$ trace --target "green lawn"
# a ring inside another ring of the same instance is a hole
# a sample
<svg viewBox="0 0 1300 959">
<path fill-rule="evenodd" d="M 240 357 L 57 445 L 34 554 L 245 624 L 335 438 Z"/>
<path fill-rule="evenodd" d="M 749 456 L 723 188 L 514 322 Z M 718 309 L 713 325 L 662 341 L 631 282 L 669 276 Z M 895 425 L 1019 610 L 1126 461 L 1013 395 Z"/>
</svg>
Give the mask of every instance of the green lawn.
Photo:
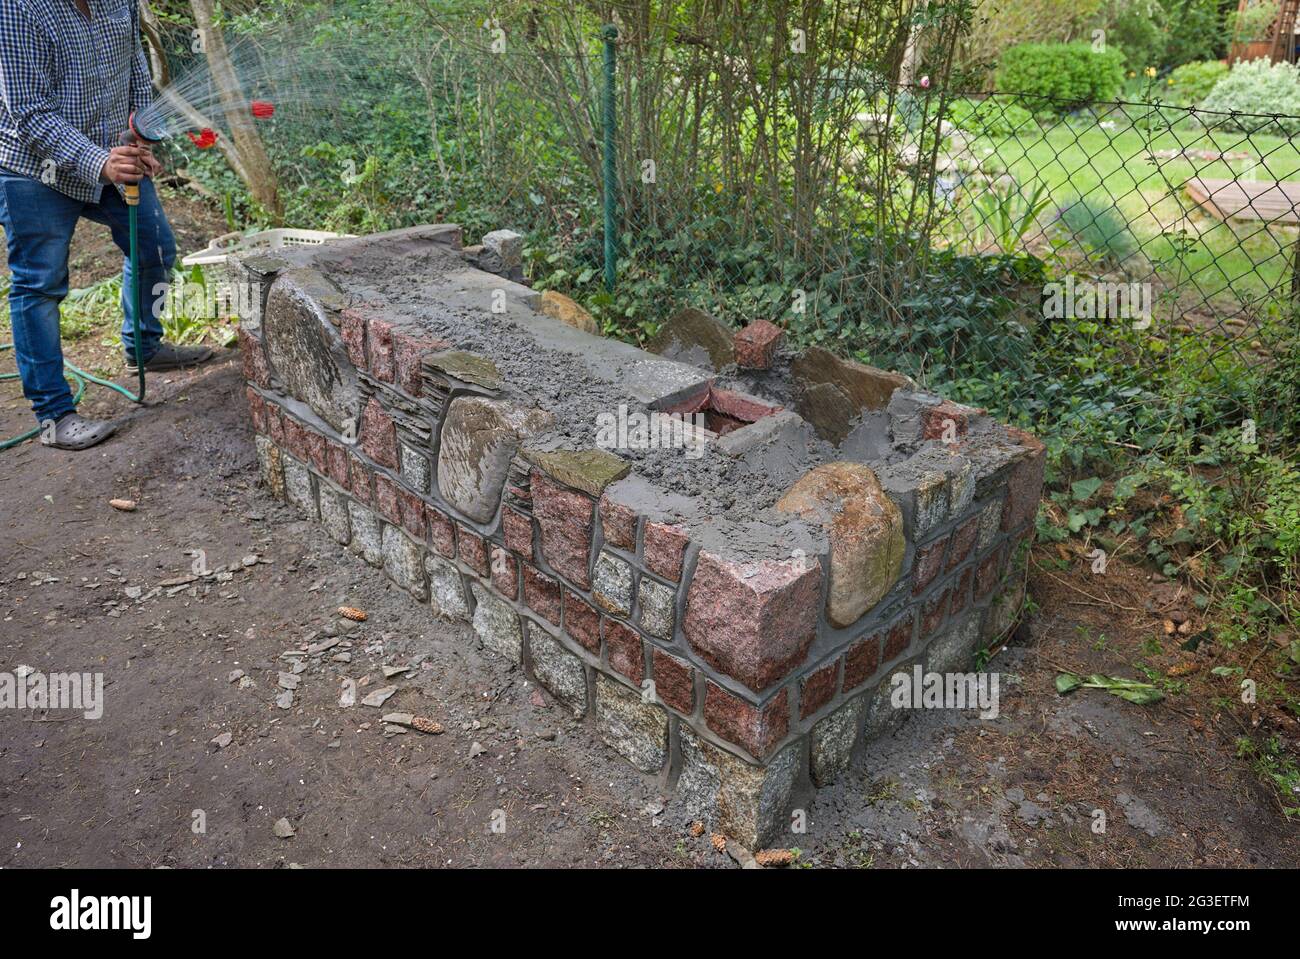
<svg viewBox="0 0 1300 959">
<path fill-rule="evenodd" d="M 1181 187 L 1191 177 L 1300 181 L 1300 150 L 1286 137 L 1219 132 L 1212 134 L 1197 128 L 1144 130 L 1127 125 L 1108 130 L 1095 123 L 1062 122 L 1046 127 L 1032 126 L 1013 136 L 976 138 L 972 146 L 984 170 L 1004 170 L 1014 176 L 1023 196 L 1032 192 L 1035 183 L 1042 182 L 1057 209 L 1081 198 L 1122 213 L 1146 258 L 1154 263 L 1162 281 L 1196 297 L 1258 301 L 1285 284 L 1291 269 L 1291 249 L 1297 237 L 1296 228 L 1253 222 L 1225 223 L 1195 208 Z M 1157 151 L 1208 150 L 1249 153 L 1251 158 L 1233 161 L 1156 157 Z M 1185 230 L 1188 241 L 1177 243 L 1178 232 Z"/>
</svg>

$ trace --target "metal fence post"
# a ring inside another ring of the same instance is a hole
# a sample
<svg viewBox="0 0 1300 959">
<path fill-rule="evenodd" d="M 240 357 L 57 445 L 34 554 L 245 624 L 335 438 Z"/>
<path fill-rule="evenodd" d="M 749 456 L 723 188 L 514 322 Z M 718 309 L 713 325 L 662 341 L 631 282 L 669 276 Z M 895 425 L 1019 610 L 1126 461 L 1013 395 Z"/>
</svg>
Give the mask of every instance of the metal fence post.
<svg viewBox="0 0 1300 959">
<path fill-rule="evenodd" d="M 603 159 L 604 226 L 604 277 L 606 290 L 613 293 L 616 280 L 617 241 L 617 224 L 616 217 L 617 203 L 615 81 L 617 27 L 611 24 L 602 27 L 604 76 L 603 105 L 604 152 Z"/>
</svg>

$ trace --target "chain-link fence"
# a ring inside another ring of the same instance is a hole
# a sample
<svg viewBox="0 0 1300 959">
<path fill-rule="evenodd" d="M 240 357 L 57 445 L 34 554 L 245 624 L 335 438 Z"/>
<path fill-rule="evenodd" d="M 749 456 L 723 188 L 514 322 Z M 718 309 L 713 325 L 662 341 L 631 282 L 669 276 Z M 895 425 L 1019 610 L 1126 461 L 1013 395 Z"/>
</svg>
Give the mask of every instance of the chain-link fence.
<svg viewBox="0 0 1300 959">
<path fill-rule="evenodd" d="M 1261 375 L 1293 375 L 1283 364 L 1293 362 L 1298 240 L 1300 236 L 1300 155 L 1292 143 L 1300 118 L 1216 113 L 1144 103 L 1065 104 L 1038 97 L 995 94 L 955 98 L 946 111 L 941 149 L 935 154 L 936 188 L 944 213 L 936 240 L 960 255 L 1032 264 L 1037 272 L 1018 332 L 1006 353 L 1041 391 L 1045 374 L 1064 380 L 1093 366 L 1106 371 L 1106 386 L 1117 403 L 1133 388 L 1174 398 L 1168 387 L 1183 388 L 1210 428 L 1214 418 L 1260 417 L 1278 424 L 1289 412 L 1251 406 L 1247 385 Z"/>
<path fill-rule="evenodd" d="M 563 286 L 623 324 L 649 330 L 685 304 L 703 308 L 738 325 L 760 316 L 784 325 L 797 340 L 823 342 L 876 365 L 899 369 L 966 400 L 1033 423 L 1050 422 L 1068 441 L 1071 426 L 1150 450 L 1160 434 L 1208 432 L 1254 420 L 1266 429 L 1295 429 L 1286 390 L 1296 384 L 1297 239 L 1300 234 L 1300 155 L 1290 140 L 1300 118 L 1222 114 L 1143 103 L 1069 104 L 1016 94 L 937 94 L 923 82 L 889 91 L 821 77 L 810 94 L 825 101 L 805 127 L 751 114 L 705 163 L 677 154 L 699 143 L 673 142 L 617 159 L 617 285 L 602 293 L 594 260 L 579 273 L 536 271 L 538 282 Z M 672 84 L 686 89 L 692 78 L 680 74 Z M 826 123 L 842 129 L 821 139 Z"/>
</svg>

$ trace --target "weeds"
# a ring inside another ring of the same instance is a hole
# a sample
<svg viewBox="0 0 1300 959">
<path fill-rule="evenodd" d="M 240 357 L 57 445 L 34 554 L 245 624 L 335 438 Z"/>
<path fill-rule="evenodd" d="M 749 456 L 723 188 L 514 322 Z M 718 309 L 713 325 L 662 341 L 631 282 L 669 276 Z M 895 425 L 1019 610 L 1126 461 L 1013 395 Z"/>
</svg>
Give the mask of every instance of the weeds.
<svg viewBox="0 0 1300 959">
<path fill-rule="evenodd" d="M 864 847 L 868 838 L 861 831 L 856 829 L 846 833 L 842 851 L 848 863 L 855 868 L 866 869 L 874 868 L 875 863 L 875 854 Z"/>
<path fill-rule="evenodd" d="M 66 339 L 72 341 L 86 338 L 106 325 L 119 323 L 122 309 L 122 279 L 119 275 L 110 277 L 86 287 L 70 290 L 62 305 L 60 319 L 60 333 Z"/>
<path fill-rule="evenodd" d="M 1300 818 L 1300 768 L 1286 750 L 1279 738 L 1274 736 L 1258 742 L 1243 736 L 1237 740 L 1237 757 L 1249 760 L 1253 769 L 1262 780 L 1274 788 L 1284 815 L 1289 818 Z"/>
<path fill-rule="evenodd" d="M 1025 235 L 1034 228 L 1038 216 L 1051 202 L 1044 183 L 1036 181 L 1027 197 L 1021 195 L 1021 187 L 1009 184 L 994 184 L 974 201 L 974 207 L 978 210 L 990 240 L 1003 255 L 1015 255 L 1021 252 Z"/>
<path fill-rule="evenodd" d="M 236 338 L 235 317 L 229 315 L 230 307 L 223 300 L 219 283 L 207 275 L 201 266 L 196 265 L 187 272 L 179 270 L 174 271 L 164 311 L 160 319 L 165 339 L 178 344 L 209 342 L 222 346 L 230 346 Z"/>
</svg>

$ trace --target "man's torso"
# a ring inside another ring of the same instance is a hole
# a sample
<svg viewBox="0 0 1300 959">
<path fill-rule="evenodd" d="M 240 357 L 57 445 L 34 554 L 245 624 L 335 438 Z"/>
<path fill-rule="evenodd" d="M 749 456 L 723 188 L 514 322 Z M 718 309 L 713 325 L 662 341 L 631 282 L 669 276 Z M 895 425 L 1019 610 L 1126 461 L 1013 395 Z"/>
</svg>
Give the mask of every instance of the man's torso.
<svg viewBox="0 0 1300 959">
<path fill-rule="evenodd" d="M 132 0 L 0 0 L 0 29 L 5 29 L 7 17 L 20 5 L 39 28 L 38 49 L 32 50 L 30 60 L 18 72 L 34 81 L 37 70 L 44 74 L 59 114 L 97 145 L 108 149 L 115 145 L 129 118 L 132 64 L 137 42 Z M 15 118 L 11 116 L 5 98 L 0 98 L 0 168 L 38 179 L 77 199 L 97 199 L 98 192 L 63 169 L 51 169 L 52 165 L 28 147 L 16 133 Z"/>
</svg>

